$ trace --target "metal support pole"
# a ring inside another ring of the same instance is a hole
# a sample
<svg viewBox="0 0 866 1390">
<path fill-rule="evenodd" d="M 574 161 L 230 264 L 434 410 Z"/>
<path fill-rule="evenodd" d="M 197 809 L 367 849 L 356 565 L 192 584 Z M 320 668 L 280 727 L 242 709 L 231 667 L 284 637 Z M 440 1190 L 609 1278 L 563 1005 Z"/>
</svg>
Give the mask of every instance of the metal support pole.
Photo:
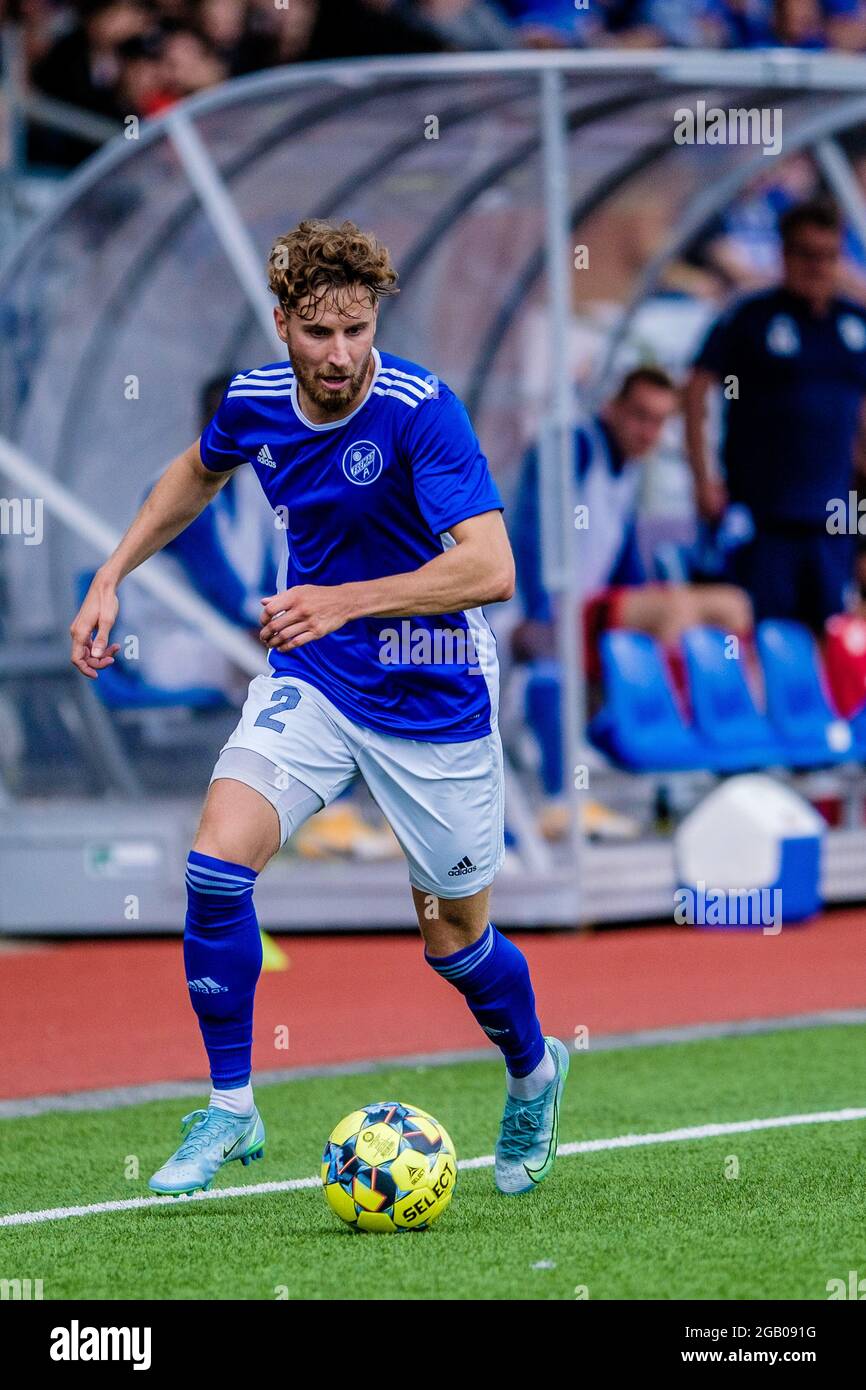
<svg viewBox="0 0 866 1390">
<path fill-rule="evenodd" d="M 267 339 L 280 349 L 281 355 L 285 356 L 285 346 L 277 335 L 273 317 L 273 302 L 265 284 L 262 264 L 245 225 L 196 127 L 182 107 L 169 112 L 166 123 L 169 135 L 186 173 L 210 221 L 216 235 L 247 297 Z"/>
<path fill-rule="evenodd" d="M 813 155 L 831 190 L 847 217 L 854 227 L 862 243 L 866 248 L 866 201 L 860 184 L 843 149 L 836 139 L 828 137 L 818 142 L 813 148 Z"/>
<path fill-rule="evenodd" d="M 18 182 L 26 167 L 26 130 L 21 106 L 24 80 L 24 56 L 20 26 L 7 23 L 0 30 L 0 88 L 5 95 L 6 117 L 5 147 L 0 165 L 0 263 L 15 242 L 18 229 Z"/>
<path fill-rule="evenodd" d="M 122 742 L 106 709 L 100 702 L 90 682 L 83 678 L 72 680 L 71 691 L 83 725 L 85 745 L 93 762 L 97 764 L 98 774 L 103 776 L 111 789 L 131 798 L 141 798 L 144 792 L 139 777 L 127 756 Z"/>
<path fill-rule="evenodd" d="M 561 728 L 565 792 L 570 812 L 569 848 L 571 852 L 575 886 L 575 922 L 582 920 L 581 894 L 584 841 L 580 798 L 572 771 L 584 738 L 585 704 L 579 582 L 575 548 L 574 395 L 569 363 L 571 309 L 570 244 L 566 117 L 563 73 L 551 68 L 541 75 L 541 97 L 543 180 L 546 219 L 545 242 L 548 291 L 550 377 L 553 390 L 549 423 L 550 451 L 543 449 L 539 462 L 539 489 L 556 498 L 559 526 L 558 562 L 553 566 L 561 697 Z M 552 476 L 545 476 L 543 461 L 548 457 L 556 461 Z"/>
</svg>

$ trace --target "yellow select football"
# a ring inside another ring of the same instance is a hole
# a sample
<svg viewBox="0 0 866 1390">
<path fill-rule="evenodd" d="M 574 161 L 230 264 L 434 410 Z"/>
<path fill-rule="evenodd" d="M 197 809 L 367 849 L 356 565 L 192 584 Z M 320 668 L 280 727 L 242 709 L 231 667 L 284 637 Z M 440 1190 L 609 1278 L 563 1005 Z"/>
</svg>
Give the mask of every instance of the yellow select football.
<svg viewBox="0 0 866 1390">
<path fill-rule="evenodd" d="M 370 1104 L 347 1115 L 332 1131 L 323 1151 L 321 1174 L 325 1196 L 332 1210 L 345 1222 L 359 1231 L 386 1233 L 427 1228 L 442 1215 L 450 1202 L 457 1176 L 457 1160 L 453 1142 L 444 1127 L 427 1112 L 406 1103 L 391 1101 Z"/>
</svg>

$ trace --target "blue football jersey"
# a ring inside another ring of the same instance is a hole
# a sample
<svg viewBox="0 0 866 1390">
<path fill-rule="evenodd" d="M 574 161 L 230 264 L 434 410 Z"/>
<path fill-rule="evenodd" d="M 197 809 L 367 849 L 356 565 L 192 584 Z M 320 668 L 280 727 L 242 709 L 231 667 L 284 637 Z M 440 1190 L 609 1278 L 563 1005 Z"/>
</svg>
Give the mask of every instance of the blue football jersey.
<svg viewBox="0 0 866 1390">
<path fill-rule="evenodd" d="M 219 472 L 250 463 L 286 535 L 285 584 L 281 575 L 276 588 L 364 581 L 416 570 L 454 543 L 449 529 L 467 518 L 504 506 L 463 404 L 446 385 L 421 366 L 373 348 L 375 373 L 367 394 L 352 413 L 332 423 L 314 424 L 303 415 L 290 362 L 272 363 L 234 377 L 199 443 L 204 466 Z M 289 652 L 269 651 L 273 674 L 299 677 L 313 685 L 351 719 L 390 735 L 440 742 L 464 742 L 490 733 L 497 721 L 498 677 L 495 642 L 481 608 L 433 616 L 361 618 Z"/>
</svg>

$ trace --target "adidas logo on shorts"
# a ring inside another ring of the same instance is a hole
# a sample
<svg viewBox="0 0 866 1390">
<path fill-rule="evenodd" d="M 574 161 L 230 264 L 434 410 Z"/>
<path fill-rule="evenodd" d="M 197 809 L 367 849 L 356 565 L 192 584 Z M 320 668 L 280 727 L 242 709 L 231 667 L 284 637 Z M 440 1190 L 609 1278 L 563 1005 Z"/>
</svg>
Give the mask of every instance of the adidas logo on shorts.
<svg viewBox="0 0 866 1390">
<path fill-rule="evenodd" d="M 469 857 L 466 856 L 448 871 L 449 876 L 462 876 L 476 871 L 478 867 L 474 865 Z"/>
</svg>

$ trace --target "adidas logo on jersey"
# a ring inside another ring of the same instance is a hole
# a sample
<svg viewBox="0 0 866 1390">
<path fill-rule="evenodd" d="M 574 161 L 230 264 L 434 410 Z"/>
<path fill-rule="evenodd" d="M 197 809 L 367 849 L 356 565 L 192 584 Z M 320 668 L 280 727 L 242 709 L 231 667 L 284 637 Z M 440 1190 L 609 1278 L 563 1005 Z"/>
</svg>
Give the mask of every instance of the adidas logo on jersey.
<svg viewBox="0 0 866 1390">
<path fill-rule="evenodd" d="M 468 856 L 466 856 L 448 871 L 449 876 L 462 876 L 476 871 L 477 867 L 472 862 Z"/>
<path fill-rule="evenodd" d="M 191 991 L 198 992 L 209 993 L 228 992 L 228 987 L 220 985 L 210 977 L 202 977 L 204 978 L 193 980 L 189 980 L 188 985 Z"/>
<path fill-rule="evenodd" d="M 276 469 L 276 463 L 272 456 L 267 443 L 259 449 L 257 456 L 257 461 L 264 466 Z"/>
</svg>

